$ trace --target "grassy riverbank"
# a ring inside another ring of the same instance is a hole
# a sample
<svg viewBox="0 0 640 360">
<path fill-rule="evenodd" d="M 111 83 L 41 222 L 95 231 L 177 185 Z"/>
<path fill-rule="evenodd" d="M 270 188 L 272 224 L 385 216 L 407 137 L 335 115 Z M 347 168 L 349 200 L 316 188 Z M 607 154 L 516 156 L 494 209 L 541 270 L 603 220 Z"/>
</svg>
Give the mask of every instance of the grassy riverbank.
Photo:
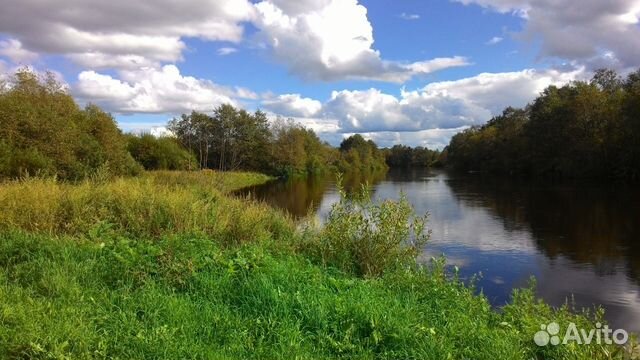
<svg viewBox="0 0 640 360">
<path fill-rule="evenodd" d="M 181 172 L 156 172 L 133 178 L 65 184 L 50 180 L 34 179 L 0 184 L 0 358 L 71 359 L 204 358 L 208 359 L 281 358 L 310 358 L 507 359 L 553 358 L 561 359 L 614 358 L 623 354 L 612 345 L 537 347 L 532 340 L 540 325 L 555 321 L 563 325 L 574 322 L 581 328 L 592 329 L 596 320 L 564 310 L 554 310 L 534 298 L 530 290 L 516 291 L 512 302 L 496 313 L 486 299 L 444 272 L 441 260 L 426 267 L 399 265 L 406 254 L 396 252 L 372 252 L 393 260 L 375 272 L 348 271 L 366 261 L 365 252 L 345 245 L 340 261 L 327 245 L 350 244 L 362 248 L 359 236 L 369 235 L 348 226 L 360 218 L 346 210 L 339 218 L 351 218 L 349 222 L 335 220 L 327 230 L 300 231 L 298 224 L 272 208 L 228 196 L 229 191 L 267 181 L 268 177 L 252 173 Z M 379 216 L 380 229 L 409 229 L 395 223 L 407 218 L 402 208 L 390 203 L 380 208 L 382 214 L 392 214 L 398 218 Z M 366 246 L 379 251 L 371 235 Z"/>
</svg>

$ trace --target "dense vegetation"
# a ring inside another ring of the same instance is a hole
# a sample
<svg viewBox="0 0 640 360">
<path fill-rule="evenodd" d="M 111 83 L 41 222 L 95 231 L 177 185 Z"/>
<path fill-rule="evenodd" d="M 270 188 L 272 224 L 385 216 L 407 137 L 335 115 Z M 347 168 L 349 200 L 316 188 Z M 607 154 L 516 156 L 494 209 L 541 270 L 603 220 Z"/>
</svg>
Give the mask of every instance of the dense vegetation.
<svg viewBox="0 0 640 360">
<path fill-rule="evenodd" d="M 303 175 L 337 171 L 362 172 L 380 171 L 386 168 L 383 154 L 372 141 L 366 141 L 358 134 L 344 140 L 339 150 L 321 141 L 314 132 L 290 120 L 279 119 L 271 124 L 264 113 L 260 111 L 252 113 L 227 105 L 220 105 L 210 114 L 193 112 L 172 120 L 168 126 L 174 136 L 156 137 L 149 135 L 124 135 L 118 128 L 112 116 L 92 104 L 81 110 L 64 86 L 51 74 L 41 76 L 27 69 L 17 71 L 7 84 L 0 84 L 0 178 L 17 178 L 27 175 L 48 175 L 67 180 L 79 180 L 99 174 L 103 176 L 134 175 L 143 170 L 194 170 L 198 169 L 235 170 L 252 170 L 279 176 Z"/>
<path fill-rule="evenodd" d="M 339 148 L 341 156 L 337 164 L 338 169 L 343 172 L 353 171 L 370 172 L 376 172 L 386 170 L 386 166 L 384 154 L 372 140 L 365 140 L 360 134 L 355 134 L 342 141 Z"/>
<path fill-rule="evenodd" d="M 392 147 L 385 150 L 386 164 L 391 168 L 407 168 L 412 167 L 421 168 L 425 168 L 439 165 L 438 161 L 440 157 L 440 152 L 436 150 L 431 150 L 427 148 L 419 146 L 414 148 L 404 145 L 395 145 Z"/>
<path fill-rule="evenodd" d="M 225 104 L 216 108 L 211 115 L 195 112 L 184 114 L 170 122 L 169 128 L 177 137 L 182 145 L 198 155 L 200 167 L 221 170 L 254 170 L 281 176 L 314 174 L 337 170 L 342 171 L 377 171 L 385 168 L 384 155 L 371 140 L 367 141 L 358 134 L 344 140 L 339 149 L 334 148 L 319 139 L 313 130 L 307 129 L 291 120 L 279 119 L 270 125 L 264 112 L 258 111 L 252 114 L 242 109 L 237 109 L 231 105 Z"/>
<path fill-rule="evenodd" d="M 146 170 L 194 170 L 198 169 L 198 164 L 195 157 L 192 153 L 181 146 L 174 137 L 167 136 L 157 137 L 150 134 L 144 134 L 138 135 L 130 134 L 125 136 L 127 137 L 127 149 L 136 161 L 142 165 Z"/>
<path fill-rule="evenodd" d="M 363 196 L 356 205 L 344 199 L 335 206 L 325 227 L 300 227 L 273 209 L 226 196 L 225 192 L 268 179 L 259 175 L 204 171 L 200 172 L 154 172 L 135 178 L 72 184 L 34 178 L 0 185 L 0 358 L 61 359 L 243 358 L 295 358 L 528 359 L 532 358 L 593 359 L 623 358 L 623 349 L 610 346 L 536 346 L 531 338 L 543 322 L 577 323 L 579 327 L 594 328 L 594 318 L 571 314 L 567 307 L 556 311 L 535 299 L 531 290 L 515 291 L 512 302 L 496 313 L 485 298 L 444 271 L 443 261 L 437 260 L 427 267 L 416 266 L 414 244 L 409 243 L 411 231 L 422 235 L 423 221 L 414 217 L 406 202 L 370 203 Z M 363 216 L 363 206 L 375 216 Z"/>
<path fill-rule="evenodd" d="M 590 82 L 576 82 L 560 87 L 550 86 L 525 109 L 509 108 L 482 127 L 474 127 L 454 136 L 447 149 L 448 154 L 447 163 L 461 170 L 475 170 L 509 174 L 544 175 L 575 177 L 611 177 L 633 179 L 640 179 L 640 70 L 630 74 L 623 80 L 612 70 L 599 70 Z"/>
<path fill-rule="evenodd" d="M 79 108 L 75 101 L 55 79 L 53 75 L 40 76 L 25 70 L 17 72 L 7 84 L 0 84 L 0 177 L 14 177 L 39 174 L 44 175 L 55 175 L 63 179 L 77 179 L 92 175 L 100 171 L 118 175 L 137 174 L 141 169 L 126 149 L 126 142 L 111 116 L 95 106 L 88 106 L 84 109 Z"/>
</svg>

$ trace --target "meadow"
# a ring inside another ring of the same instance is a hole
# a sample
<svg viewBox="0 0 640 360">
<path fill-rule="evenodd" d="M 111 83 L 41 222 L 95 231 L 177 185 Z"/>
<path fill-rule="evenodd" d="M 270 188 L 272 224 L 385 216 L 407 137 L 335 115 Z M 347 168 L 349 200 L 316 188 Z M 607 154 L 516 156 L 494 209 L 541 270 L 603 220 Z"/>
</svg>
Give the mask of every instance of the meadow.
<svg viewBox="0 0 640 360">
<path fill-rule="evenodd" d="M 419 265 L 415 260 L 421 246 L 428 246 L 428 218 L 414 214 L 406 201 L 371 203 L 366 196 L 341 200 L 324 226 L 294 220 L 272 208 L 231 194 L 236 189 L 269 181 L 270 177 L 254 173 L 186 172 L 157 171 L 130 178 L 97 177 L 73 183 L 47 178 L 28 178 L 2 183 L 0 192 L 0 358 L 7 359 L 374 359 L 601 359 L 624 358 L 629 350 L 615 345 L 577 345 L 537 347 L 532 338 L 542 325 L 555 321 L 564 326 L 571 322 L 590 329 L 603 317 L 601 311 L 577 311 L 569 305 L 555 310 L 534 296 L 534 282 L 530 288 L 515 291 L 509 304 L 494 310 L 484 296 L 447 269 L 443 258 Z"/>
</svg>

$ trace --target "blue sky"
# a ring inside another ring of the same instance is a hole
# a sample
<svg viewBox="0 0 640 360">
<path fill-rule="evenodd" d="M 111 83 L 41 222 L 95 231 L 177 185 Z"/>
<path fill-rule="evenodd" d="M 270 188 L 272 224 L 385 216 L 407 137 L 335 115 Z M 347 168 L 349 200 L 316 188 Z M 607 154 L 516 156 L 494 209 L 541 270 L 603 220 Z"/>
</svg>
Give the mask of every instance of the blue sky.
<svg viewBox="0 0 640 360">
<path fill-rule="evenodd" d="M 401 143 L 442 148 L 453 134 L 467 127 L 483 123 L 509 105 L 523 106 L 545 87 L 588 78 L 593 70 L 606 65 L 623 73 L 638 67 L 640 60 L 640 0 L 431 0 L 368 0 L 201 0 L 137 2 L 126 1 L 72 0 L 48 1 L 27 0 L 5 5 L 0 18 L 0 72 L 7 74 L 26 64 L 39 71 L 54 70 L 69 86 L 71 93 L 82 103 L 95 102 L 114 114 L 123 130 L 162 132 L 167 120 L 190 110 L 209 111 L 225 101 L 251 110 L 264 109 L 271 118 L 288 117 L 314 129 L 322 138 L 335 144 L 346 136 L 357 131 L 385 146 Z"/>
</svg>

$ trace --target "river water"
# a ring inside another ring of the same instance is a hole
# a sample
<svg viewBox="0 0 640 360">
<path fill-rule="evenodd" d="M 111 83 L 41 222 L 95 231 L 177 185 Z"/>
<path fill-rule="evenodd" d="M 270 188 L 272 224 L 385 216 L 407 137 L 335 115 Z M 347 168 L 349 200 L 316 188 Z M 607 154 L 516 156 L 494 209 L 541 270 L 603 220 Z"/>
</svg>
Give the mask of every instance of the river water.
<svg viewBox="0 0 640 360">
<path fill-rule="evenodd" d="M 403 191 L 418 213 L 430 212 L 429 224 L 432 234 L 421 258 L 427 259 L 445 254 L 449 266 L 458 266 L 462 277 L 467 279 L 476 274 L 481 274 L 476 285 L 495 307 L 508 302 L 512 287 L 526 287 L 532 275 L 537 279 L 537 294 L 552 305 L 560 306 L 568 300 L 578 308 L 604 306 L 606 318 L 613 327 L 640 333 L 640 191 L 631 186 L 541 182 L 533 183 L 470 174 L 456 175 L 443 171 L 409 170 L 395 170 L 369 179 L 346 177 L 347 190 L 367 181 L 372 187 L 373 196 L 378 199 L 395 198 Z M 272 183 L 245 190 L 255 197 L 298 217 L 313 213 L 324 219 L 339 197 L 333 178 L 309 178 Z"/>
</svg>

